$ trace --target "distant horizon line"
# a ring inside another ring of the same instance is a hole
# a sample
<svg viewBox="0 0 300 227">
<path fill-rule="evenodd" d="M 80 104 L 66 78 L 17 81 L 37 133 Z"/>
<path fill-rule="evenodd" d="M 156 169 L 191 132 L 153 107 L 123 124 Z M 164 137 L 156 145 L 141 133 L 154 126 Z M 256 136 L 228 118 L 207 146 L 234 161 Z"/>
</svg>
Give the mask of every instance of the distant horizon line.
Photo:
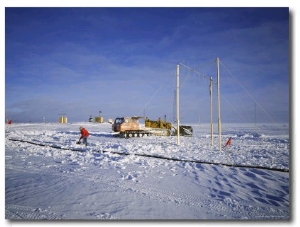
<svg viewBox="0 0 300 227">
<path fill-rule="evenodd" d="M 11 124 L 29 123 L 38 124 L 56 123 L 64 125 L 62 124 L 84 123 L 97 124 L 111 123 L 110 122 L 106 121 L 105 121 L 101 123 L 99 122 L 91 122 L 87 120 L 85 121 L 78 121 L 64 122 L 64 123 L 57 121 L 44 121 L 46 122 L 38 121 L 12 121 Z M 291 124 L 288 122 L 224 122 L 220 123 L 223 125 L 224 124 L 260 124 L 258 125 L 265 124 Z M 189 124 L 197 125 L 206 124 L 211 124 L 210 122 L 181 122 L 180 125 Z M 218 123 L 216 122 L 212 125 L 218 125 Z M 176 122 L 170 122 L 175 125 L 176 125 Z M 6 121 L 5 124 L 8 124 Z"/>
</svg>

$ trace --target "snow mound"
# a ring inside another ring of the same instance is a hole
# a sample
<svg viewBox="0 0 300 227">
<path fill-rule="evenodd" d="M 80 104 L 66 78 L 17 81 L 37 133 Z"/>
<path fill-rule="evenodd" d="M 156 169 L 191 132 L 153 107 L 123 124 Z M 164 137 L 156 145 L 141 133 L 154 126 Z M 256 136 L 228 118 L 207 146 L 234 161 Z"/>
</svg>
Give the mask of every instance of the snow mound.
<svg viewBox="0 0 300 227">
<path fill-rule="evenodd" d="M 176 143 L 177 137 L 147 137 L 126 139 L 117 137 L 112 133 L 110 124 L 86 123 L 81 122 L 72 124 L 14 124 L 6 126 L 5 137 L 5 219 L 93 220 L 98 219 L 148 220 L 194 220 L 213 219 L 288 220 L 290 216 L 289 193 L 289 127 L 278 125 L 264 125 L 257 127 L 242 125 L 225 125 L 222 135 L 223 146 L 231 136 L 232 144 L 219 150 L 217 135 L 214 135 L 214 143 L 212 147 L 209 132 L 209 125 L 193 125 L 194 133 L 193 137 L 182 137 L 180 147 Z M 87 147 L 75 143 L 79 137 L 78 127 L 82 125 L 90 131 Z M 265 168 L 275 169 L 280 171 L 269 170 Z"/>
</svg>

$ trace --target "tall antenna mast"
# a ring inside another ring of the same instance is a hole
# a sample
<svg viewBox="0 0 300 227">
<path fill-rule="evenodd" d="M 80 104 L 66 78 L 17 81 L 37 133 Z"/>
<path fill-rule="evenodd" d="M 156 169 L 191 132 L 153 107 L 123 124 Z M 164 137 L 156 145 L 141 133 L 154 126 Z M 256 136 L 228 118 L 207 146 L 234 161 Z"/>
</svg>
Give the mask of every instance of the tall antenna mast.
<svg viewBox="0 0 300 227">
<path fill-rule="evenodd" d="M 212 102 L 212 85 L 213 81 L 211 76 L 210 78 L 210 117 L 211 133 L 211 144 L 213 147 L 213 117 Z"/>
<path fill-rule="evenodd" d="M 217 93 L 218 97 L 218 125 L 219 141 L 219 149 L 221 152 L 221 124 L 220 107 L 220 78 L 219 61 L 220 61 L 218 57 L 216 60 L 217 64 L 217 85 L 218 95 Z"/>
<path fill-rule="evenodd" d="M 180 118 L 179 113 L 180 115 L 179 106 L 179 65 L 177 65 L 176 68 L 176 79 L 177 83 L 175 84 L 177 84 L 176 88 L 177 86 L 176 93 L 176 111 L 177 115 L 176 113 L 177 123 L 177 145 L 180 145 Z"/>
<path fill-rule="evenodd" d="M 173 103 L 173 123 L 176 123 L 176 90 L 174 90 Z"/>
</svg>

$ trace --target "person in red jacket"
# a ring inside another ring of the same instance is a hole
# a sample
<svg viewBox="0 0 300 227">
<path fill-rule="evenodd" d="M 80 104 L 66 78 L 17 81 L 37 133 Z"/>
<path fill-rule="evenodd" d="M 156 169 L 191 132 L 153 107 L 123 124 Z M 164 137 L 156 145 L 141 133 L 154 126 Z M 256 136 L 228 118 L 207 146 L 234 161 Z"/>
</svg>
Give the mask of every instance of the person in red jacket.
<svg viewBox="0 0 300 227">
<path fill-rule="evenodd" d="M 83 145 L 84 143 L 87 147 L 87 137 L 89 136 L 89 132 L 84 128 L 82 127 L 78 128 L 80 129 L 81 136 L 78 142 L 76 143 L 80 144 L 80 140 L 83 139 Z"/>
</svg>

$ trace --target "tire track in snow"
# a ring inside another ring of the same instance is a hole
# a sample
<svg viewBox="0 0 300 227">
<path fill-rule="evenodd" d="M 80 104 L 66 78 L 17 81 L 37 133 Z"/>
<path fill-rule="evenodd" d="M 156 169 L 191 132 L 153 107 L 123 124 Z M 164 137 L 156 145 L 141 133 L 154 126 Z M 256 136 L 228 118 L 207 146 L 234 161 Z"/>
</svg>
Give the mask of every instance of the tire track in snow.
<svg viewBox="0 0 300 227">
<path fill-rule="evenodd" d="M 5 204 L 5 218 L 8 219 L 13 220 L 24 219 L 28 220 L 41 219 L 60 219 L 60 217 L 46 209 L 46 210 L 39 208 L 32 207 L 26 206 L 9 204 Z"/>
<path fill-rule="evenodd" d="M 204 213 L 210 212 L 212 213 L 216 211 L 218 207 L 218 202 L 210 200 L 205 200 L 201 197 L 190 195 L 186 193 L 179 193 L 172 190 L 167 191 L 160 188 L 156 188 L 148 184 L 139 182 L 135 182 L 129 179 L 125 179 L 120 175 L 118 177 L 103 173 L 102 171 L 100 175 L 93 175 L 88 172 L 73 172 L 72 174 L 64 172 L 56 172 L 53 170 L 46 167 L 42 169 L 25 169 L 20 166 L 18 167 L 11 165 L 7 165 L 6 168 L 16 171 L 24 171 L 30 174 L 36 174 L 50 176 L 50 175 L 59 177 L 62 182 L 68 179 L 69 183 L 81 181 L 82 182 L 93 184 L 100 188 L 112 191 L 117 190 L 122 193 L 136 195 L 140 196 L 142 198 L 146 197 L 153 201 L 157 201 L 160 203 L 166 203 L 174 205 L 178 207 L 188 207 L 188 209 L 194 210 L 194 213 Z M 64 190 L 59 186 L 59 182 L 57 182 L 58 186 L 54 186 L 51 188 L 44 189 L 44 194 L 51 197 L 55 197 Z M 30 216 L 25 213 L 31 210 L 34 216 L 34 208 L 28 208 L 22 217 L 27 218 Z M 61 218 L 62 214 L 54 216 L 49 213 L 50 217 L 54 219 Z M 204 209 L 208 203 L 211 210 Z M 43 190 L 43 185 L 39 185 L 40 191 Z M 8 205 L 5 210 L 12 210 Z M 37 216 L 38 212 L 35 217 L 37 219 L 44 216 Z M 37 192 L 39 189 L 34 188 Z M 20 210 L 19 213 L 23 213 Z M 113 216 L 109 217 L 113 219 Z"/>
</svg>

